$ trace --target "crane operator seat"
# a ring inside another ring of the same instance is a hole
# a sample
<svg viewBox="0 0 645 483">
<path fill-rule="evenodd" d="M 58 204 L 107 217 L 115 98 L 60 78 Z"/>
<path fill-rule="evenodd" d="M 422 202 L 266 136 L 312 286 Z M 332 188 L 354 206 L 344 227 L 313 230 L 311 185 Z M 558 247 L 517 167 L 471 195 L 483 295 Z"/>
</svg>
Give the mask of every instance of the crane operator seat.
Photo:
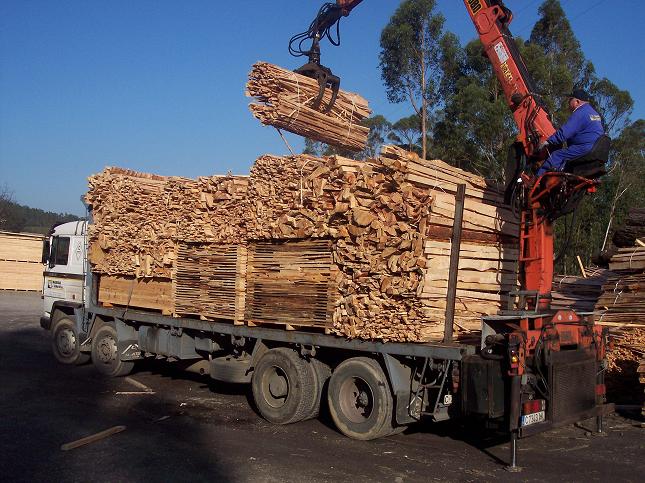
<svg viewBox="0 0 645 483">
<path fill-rule="evenodd" d="M 598 178 L 606 174 L 605 164 L 608 160 L 611 143 L 611 139 L 605 134 L 599 138 L 594 144 L 591 151 L 584 155 L 568 161 L 564 169 L 564 172 L 590 179 Z"/>
</svg>

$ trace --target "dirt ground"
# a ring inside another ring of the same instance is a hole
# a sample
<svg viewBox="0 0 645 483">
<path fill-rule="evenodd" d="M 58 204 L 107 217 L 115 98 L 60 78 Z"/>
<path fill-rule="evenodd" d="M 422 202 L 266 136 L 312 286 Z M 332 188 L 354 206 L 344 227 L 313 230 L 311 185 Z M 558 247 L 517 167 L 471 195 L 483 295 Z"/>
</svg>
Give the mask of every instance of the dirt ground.
<svg viewBox="0 0 645 483">
<path fill-rule="evenodd" d="M 3 481 L 239 481 L 378 482 L 447 481 L 645 481 L 645 434 L 637 410 L 608 417 L 605 438 L 591 435 L 592 421 L 563 428 L 520 441 L 519 464 L 525 469 L 520 473 L 509 473 L 503 469 L 508 456 L 508 441 L 483 437 L 455 423 L 427 424 L 409 429 L 406 433 L 370 442 L 353 441 L 338 434 L 327 417 L 284 427 L 267 423 L 252 408 L 247 386 L 225 385 L 173 369 L 169 362 L 144 363 L 128 378 L 106 379 L 99 377 L 90 364 L 77 367 L 59 365 L 51 355 L 49 334 L 38 326 L 42 303 L 38 294 L 0 292 L 0 474 Z M 126 425 L 125 431 L 89 445 L 69 451 L 61 451 L 60 445 L 117 425 Z"/>
</svg>

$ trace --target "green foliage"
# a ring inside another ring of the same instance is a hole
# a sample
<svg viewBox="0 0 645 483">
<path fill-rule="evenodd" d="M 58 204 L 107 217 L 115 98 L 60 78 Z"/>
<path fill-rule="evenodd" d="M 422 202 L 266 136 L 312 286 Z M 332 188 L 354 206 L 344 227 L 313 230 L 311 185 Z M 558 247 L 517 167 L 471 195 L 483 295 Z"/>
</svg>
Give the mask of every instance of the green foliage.
<svg viewBox="0 0 645 483">
<path fill-rule="evenodd" d="M 392 125 L 383 115 L 375 114 L 363 121 L 362 124 L 370 129 L 368 137 L 366 149 L 361 154 L 360 158 L 366 158 L 378 156 L 381 147 L 387 138 L 392 128 Z"/>
<path fill-rule="evenodd" d="M 446 57 L 442 55 L 442 50 L 452 48 L 457 49 L 458 45 L 454 36 L 447 37 L 443 30 L 445 20 L 443 15 L 435 12 L 436 0 L 404 0 L 397 9 L 382 32 L 380 42 L 381 46 L 380 59 L 381 74 L 386 88 L 386 93 L 389 100 L 396 103 L 409 101 L 421 121 L 422 156 L 426 157 L 427 123 L 431 112 L 442 104 L 441 94 L 448 88 L 445 81 L 443 66 L 447 68 Z"/>
<path fill-rule="evenodd" d="M 74 215 L 49 212 L 39 209 L 33 208 L 15 203 L 5 194 L 4 196 L 0 195 L 0 231 L 37 233 L 46 234 L 51 228 L 55 224 L 79 220 L 81 219 Z"/>
<path fill-rule="evenodd" d="M 388 136 L 388 140 L 399 146 L 411 151 L 417 152 L 421 151 L 420 143 L 422 134 L 420 117 L 414 113 L 413 115 L 400 119 L 394 123 Z"/>
</svg>

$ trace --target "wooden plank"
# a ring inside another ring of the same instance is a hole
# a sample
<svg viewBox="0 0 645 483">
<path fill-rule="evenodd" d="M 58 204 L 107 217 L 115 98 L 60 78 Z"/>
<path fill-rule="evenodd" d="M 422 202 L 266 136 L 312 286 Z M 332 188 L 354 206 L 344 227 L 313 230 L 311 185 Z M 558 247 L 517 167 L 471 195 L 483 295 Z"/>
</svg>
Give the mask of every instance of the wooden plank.
<svg viewBox="0 0 645 483">
<path fill-rule="evenodd" d="M 174 312 L 174 289 L 172 280 L 146 279 L 138 279 L 131 277 L 100 275 L 99 282 L 98 302 L 106 305 L 123 306 L 150 309 L 164 311 L 171 313 Z"/>
<path fill-rule="evenodd" d="M 250 105 L 251 113 L 265 125 L 271 125 L 318 141 L 356 151 L 364 150 L 369 130 L 360 123 L 371 114 L 366 100 L 356 94 L 339 89 L 337 99 L 329 112 L 324 112 L 331 99 L 331 90 L 326 88 L 321 106 L 313 107 L 313 101 L 317 96 L 319 88 L 317 81 L 266 62 L 258 62 L 252 67 L 247 85 L 247 96 L 256 98 L 258 102 Z"/>
<path fill-rule="evenodd" d="M 0 289 L 11 290 L 42 291 L 43 285 L 43 272 L 44 268 L 42 264 L 38 263 L 0 260 Z"/>
<path fill-rule="evenodd" d="M 334 283 L 331 274 L 332 259 L 329 240 L 313 240 L 275 243 L 267 242 L 254 242 L 249 245 L 245 318 L 254 323 L 267 323 L 322 327 L 329 327 L 333 324 L 330 297 L 335 291 L 330 289 L 330 285 Z"/>
<path fill-rule="evenodd" d="M 40 263 L 42 254 L 44 236 L 36 234 L 15 233 L 0 231 L 0 260 Z"/>
</svg>

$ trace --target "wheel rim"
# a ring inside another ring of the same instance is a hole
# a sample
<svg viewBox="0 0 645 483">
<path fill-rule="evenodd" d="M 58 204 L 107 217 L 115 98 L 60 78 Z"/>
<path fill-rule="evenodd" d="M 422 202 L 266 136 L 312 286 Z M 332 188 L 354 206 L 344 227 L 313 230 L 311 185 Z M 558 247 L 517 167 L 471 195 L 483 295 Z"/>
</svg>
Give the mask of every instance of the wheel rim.
<svg viewBox="0 0 645 483">
<path fill-rule="evenodd" d="M 262 377 L 262 387 L 263 397 L 267 404 L 274 408 L 282 407 L 286 403 L 289 393 L 289 382 L 285 372 L 279 366 L 272 366 L 265 371 Z"/>
<path fill-rule="evenodd" d="M 340 408 L 347 419 L 355 423 L 361 423 L 367 421 L 372 414 L 374 407 L 374 395 L 371 387 L 365 380 L 359 377 L 352 377 L 344 381 L 341 386 L 339 396 Z"/>
<path fill-rule="evenodd" d="M 60 354 L 66 357 L 72 356 L 76 349 L 76 339 L 73 329 L 66 328 L 60 329 L 57 333 L 56 342 L 57 348 Z"/>
<path fill-rule="evenodd" d="M 116 359 L 116 355 L 117 349 L 116 342 L 112 336 L 106 335 L 99 340 L 97 347 L 97 355 L 98 359 L 101 363 L 108 364 L 112 363 Z"/>
</svg>

